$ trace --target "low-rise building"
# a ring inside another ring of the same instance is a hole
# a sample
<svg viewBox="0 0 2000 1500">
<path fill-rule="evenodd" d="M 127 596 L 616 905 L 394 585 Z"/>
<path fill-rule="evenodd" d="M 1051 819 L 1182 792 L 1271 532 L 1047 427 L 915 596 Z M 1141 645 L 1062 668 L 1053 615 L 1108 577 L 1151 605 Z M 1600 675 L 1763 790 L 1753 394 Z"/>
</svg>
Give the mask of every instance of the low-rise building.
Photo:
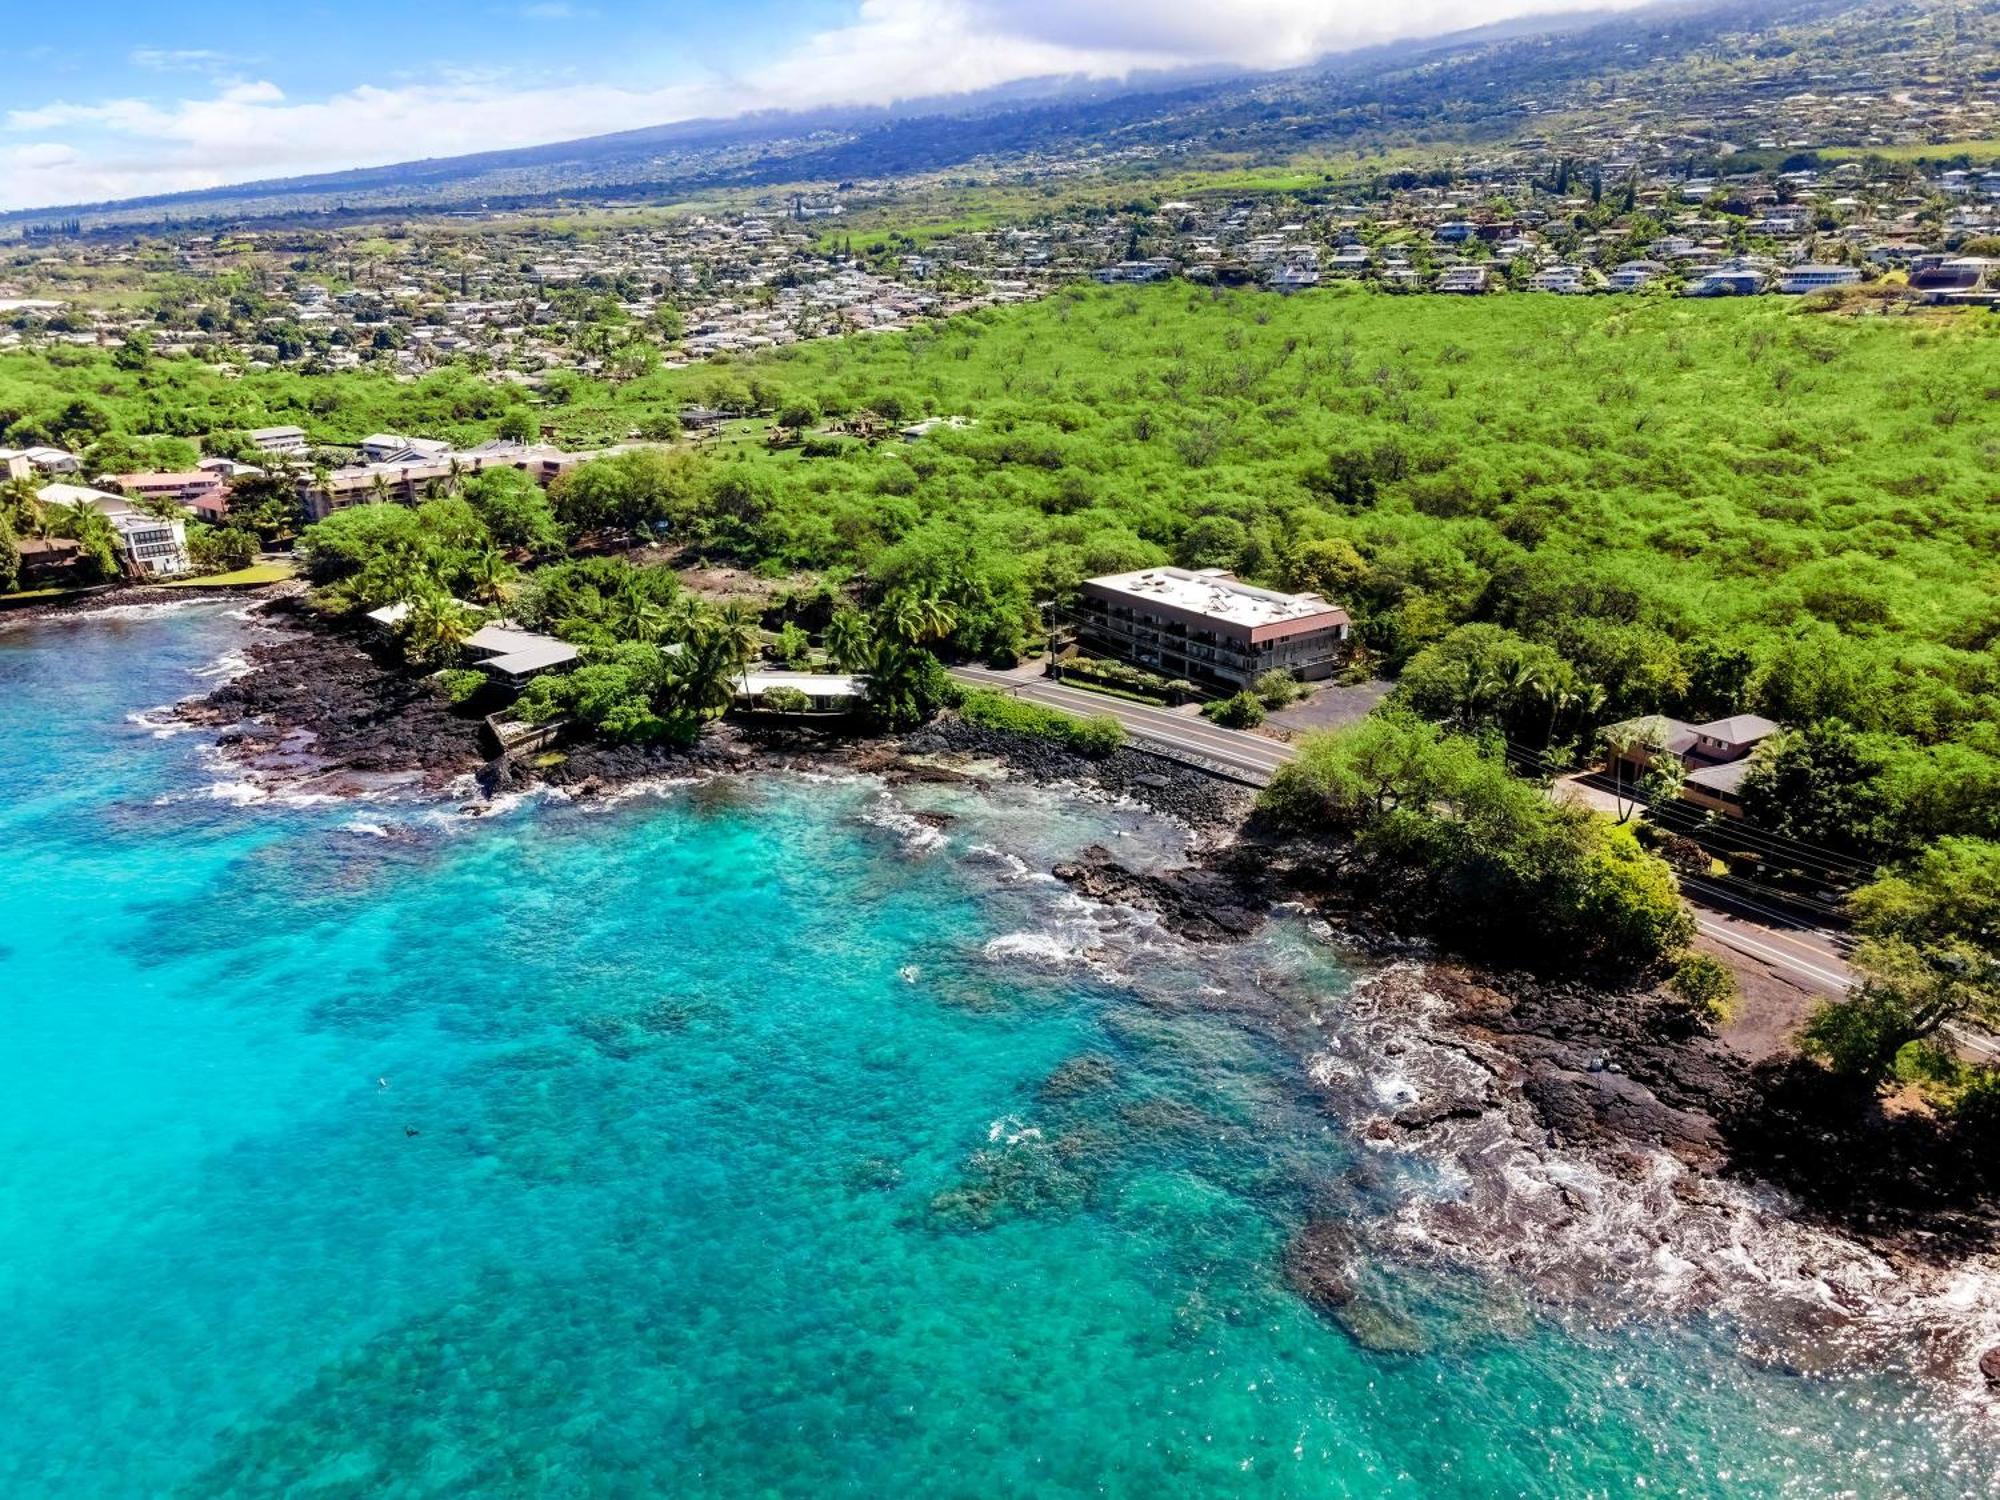
<svg viewBox="0 0 2000 1500">
<path fill-rule="evenodd" d="M 376 502 L 419 503 L 434 490 L 492 469 L 513 468 L 525 473 L 545 487 L 567 468 L 583 461 L 591 455 L 566 453 L 555 448 L 499 442 L 455 453 L 444 446 L 439 456 L 421 460 L 352 465 L 321 475 L 304 474 L 297 479 L 297 494 L 308 519 L 317 521 L 351 506 Z"/>
<path fill-rule="evenodd" d="M 100 477 L 99 483 L 133 499 L 167 501 L 183 506 L 209 521 L 220 520 L 227 512 L 227 487 L 222 474 L 204 469 L 183 472 L 132 473 Z"/>
<path fill-rule="evenodd" d="M 104 515 L 116 534 L 121 563 L 129 574 L 138 578 L 183 576 L 193 570 L 186 542 L 185 522 L 177 517 L 158 517 L 142 509 L 130 498 L 91 487 L 65 483 L 53 483 L 40 488 L 38 498 L 46 504 L 89 507 Z"/>
<path fill-rule="evenodd" d="M 1449 268 L 1440 274 L 1435 287 L 1436 291 L 1443 294 L 1476 295 L 1487 293 L 1489 287 L 1489 270 L 1483 263 Z"/>
<path fill-rule="evenodd" d="M 1717 269 L 1704 274 L 1687 288 L 1687 295 L 1697 297 L 1755 295 L 1765 291 L 1767 279 L 1762 272 L 1752 269 Z"/>
<path fill-rule="evenodd" d="M 1530 279 L 1528 285 L 1531 290 L 1563 295 L 1578 295 L 1588 291 L 1589 287 L 1583 267 L 1574 265 L 1554 266 L 1537 272 Z"/>
<path fill-rule="evenodd" d="M 1781 275 L 1778 286 L 1780 292 L 1790 295 L 1798 295 L 1858 283 L 1860 279 L 1860 271 L 1852 266 L 1830 265 L 1798 265 L 1786 269 Z"/>
<path fill-rule="evenodd" d="M 308 439 L 304 430 L 296 426 L 274 426 L 251 430 L 248 434 L 249 441 L 260 452 L 279 455 L 304 455 L 308 450 Z"/>
<path fill-rule="evenodd" d="M 1081 642 L 1169 677 L 1239 689 L 1250 685 L 1264 672 L 1282 668 L 1303 681 L 1329 677 L 1345 657 L 1352 623 L 1347 611 L 1314 594 L 1288 594 L 1244 584 L 1225 571 L 1160 567 L 1088 580 L 1082 585 L 1076 614 Z"/>
<path fill-rule="evenodd" d="M 1607 747 L 1606 772 L 1621 782 L 1640 780 L 1657 758 L 1666 755 L 1680 762 L 1684 775 L 1679 798 L 1693 805 L 1734 818 L 1742 818 L 1741 786 L 1751 767 L 1755 747 L 1780 732 L 1780 725 L 1755 714 L 1741 714 L 1699 725 L 1692 725 L 1664 715 L 1651 715 L 1610 726 L 1602 732 Z"/>
</svg>

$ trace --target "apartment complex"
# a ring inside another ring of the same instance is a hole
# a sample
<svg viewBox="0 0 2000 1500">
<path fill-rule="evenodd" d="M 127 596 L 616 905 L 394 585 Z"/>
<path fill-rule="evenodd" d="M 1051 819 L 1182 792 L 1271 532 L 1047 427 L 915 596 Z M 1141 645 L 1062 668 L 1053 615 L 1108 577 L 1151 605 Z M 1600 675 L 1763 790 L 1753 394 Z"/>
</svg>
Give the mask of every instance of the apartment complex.
<svg viewBox="0 0 2000 1500">
<path fill-rule="evenodd" d="M 1172 678 L 1236 689 L 1246 687 L 1265 671 L 1284 669 L 1303 681 L 1329 677 L 1345 655 L 1351 627 L 1349 613 L 1315 594 L 1287 594 L 1244 584 L 1222 569 L 1198 571 L 1161 567 L 1087 580 L 1082 586 L 1076 614 L 1082 643 Z"/>
</svg>

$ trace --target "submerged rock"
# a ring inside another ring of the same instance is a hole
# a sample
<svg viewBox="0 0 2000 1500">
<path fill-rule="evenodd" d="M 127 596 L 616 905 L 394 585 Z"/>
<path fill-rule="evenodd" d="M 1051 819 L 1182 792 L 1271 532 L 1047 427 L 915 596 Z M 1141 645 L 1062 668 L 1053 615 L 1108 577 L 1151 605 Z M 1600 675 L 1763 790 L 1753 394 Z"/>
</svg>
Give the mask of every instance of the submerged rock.
<svg viewBox="0 0 2000 1500">
<path fill-rule="evenodd" d="M 1360 1238 L 1344 1224 L 1332 1221 L 1315 1221 L 1298 1232 L 1287 1247 L 1284 1266 L 1287 1281 L 1308 1304 L 1325 1314 L 1347 1305 L 1355 1295 L 1360 1253 Z"/>
<path fill-rule="evenodd" d="M 1332 1311 L 1333 1319 L 1357 1345 L 1376 1353 L 1418 1355 L 1429 1352 L 1430 1342 L 1414 1318 L 1383 1301 L 1363 1292 Z"/>
<path fill-rule="evenodd" d="M 1156 874 L 1136 872 L 1121 865 L 1102 846 L 1092 845 L 1074 862 L 1059 863 L 1051 870 L 1056 878 L 1094 900 L 1156 912 L 1168 930 L 1196 942 L 1227 942 L 1243 939 L 1260 928 L 1268 915 L 1263 903 L 1232 876 L 1195 866 Z"/>
</svg>

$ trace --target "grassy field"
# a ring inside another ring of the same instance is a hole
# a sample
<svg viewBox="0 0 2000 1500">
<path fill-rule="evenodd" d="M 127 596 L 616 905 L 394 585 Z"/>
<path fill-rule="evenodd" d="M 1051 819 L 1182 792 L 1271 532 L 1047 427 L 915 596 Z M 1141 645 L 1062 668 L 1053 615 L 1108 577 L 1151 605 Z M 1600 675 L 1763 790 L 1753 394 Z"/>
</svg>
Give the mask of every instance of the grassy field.
<svg viewBox="0 0 2000 1500">
<path fill-rule="evenodd" d="M 291 561 L 259 562 L 261 563 L 224 573 L 167 581 L 160 586 L 170 588 L 203 589 L 257 586 L 287 581 L 295 576 L 296 570 Z"/>
<path fill-rule="evenodd" d="M 1975 164 L 1990 165 L 2000 161 L 2000 140 L 1991 138 L 1934 144 L 1856 147 L 1823 147 L 1819 154 L 1831 160 L 1876 157 L 1891 161 L 1915 163 L 1948 162 L 1964 157 Z"/>
</svg>

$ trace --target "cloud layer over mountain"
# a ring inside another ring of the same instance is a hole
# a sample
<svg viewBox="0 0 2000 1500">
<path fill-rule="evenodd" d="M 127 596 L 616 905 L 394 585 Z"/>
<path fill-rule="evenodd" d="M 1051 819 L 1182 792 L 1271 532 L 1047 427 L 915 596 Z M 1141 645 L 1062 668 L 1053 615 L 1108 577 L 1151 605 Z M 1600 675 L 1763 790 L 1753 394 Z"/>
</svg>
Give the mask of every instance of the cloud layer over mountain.
<svg viewBox="0 0 2000 1500">
<path fill-rule="evenodd" d="M 534 144 L 691 118 L 766 109 L 874 103 L 978 89 L 1049 74 L 1117 78 L 1138 70 L 1221 63 L 1263 68 L 1300 64 L 1341 48 L 1429 35 L 1527 14 L 1603 7 L 1605 0 L 968 0 L 863 0 L 846 22 L 775 43 L 769 60 L 726 72 L 697 58 L 659 86 L 616 86 L 541 76 L 519 66 L 442 73 L 414 82 L 356 84 L 307 98 L 258 75 L 256 65 L 214 50 L 133 47 L 133 65 L 183 83 L 182 91 L 109 98 L 66 97 L 10 109 L 0 121 L 0 207 L 97 200 Z M 530 18 L 548 25 L 583 24 L 581 9 L 540 4 Z"/>
</svg>

